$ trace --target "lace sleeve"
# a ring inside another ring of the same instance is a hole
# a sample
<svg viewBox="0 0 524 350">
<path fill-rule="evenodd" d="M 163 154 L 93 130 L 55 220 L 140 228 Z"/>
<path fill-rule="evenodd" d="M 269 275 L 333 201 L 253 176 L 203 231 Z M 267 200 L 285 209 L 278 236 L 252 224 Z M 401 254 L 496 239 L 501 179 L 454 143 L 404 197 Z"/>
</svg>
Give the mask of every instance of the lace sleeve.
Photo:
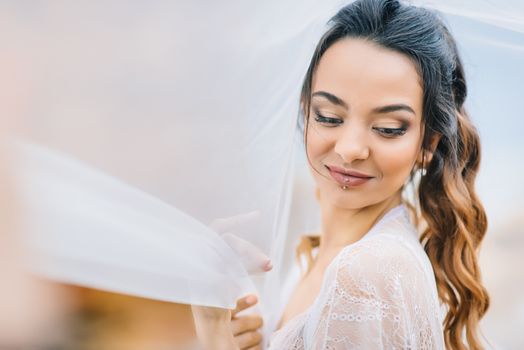
<svg viewBox="0 0 524 350">
<path fill-rule="evenodd" d="M 317 310 L 317 315 L 312 317 L 314 325 L 310 325 L 309 349 L 443 349 L 442 331 L 439 314 L 439 307 L 433 275 L 428 276 L 427 263 L 414 250 L 394 238 L 376 237 L 366 242 L 361 242 L 350 249 L 342 251 L 331 270 L 327 272 L 324 283 L 327 287 L 325 293 L 319 300 L 320 304 Z M 425 255 L 420 245 L 419 250 Z"/>
</svg>

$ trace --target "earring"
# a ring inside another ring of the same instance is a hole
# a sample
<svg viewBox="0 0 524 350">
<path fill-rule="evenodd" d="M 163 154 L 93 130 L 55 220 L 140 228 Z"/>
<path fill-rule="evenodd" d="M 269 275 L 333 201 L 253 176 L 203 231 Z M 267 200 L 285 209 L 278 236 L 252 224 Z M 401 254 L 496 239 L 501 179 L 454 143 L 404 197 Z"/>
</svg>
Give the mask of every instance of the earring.
<svg viewBox="0 0 524 350">
<path fill-rule="evenodd" d="M 426 152 L 424 149 L 423 153 L 422 162 L 420 166 L 421 176 L 425 176 L 427 171 L 426 166 Z"/>
</svg>

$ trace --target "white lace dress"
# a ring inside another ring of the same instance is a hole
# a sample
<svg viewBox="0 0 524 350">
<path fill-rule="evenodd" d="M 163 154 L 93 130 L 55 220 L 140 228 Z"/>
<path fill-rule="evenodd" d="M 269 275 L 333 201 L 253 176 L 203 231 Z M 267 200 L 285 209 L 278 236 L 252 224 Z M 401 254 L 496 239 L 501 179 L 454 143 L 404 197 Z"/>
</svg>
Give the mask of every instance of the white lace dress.
<svg viewBox="0 0 524 350">
<path fill-rule="evenodd" d="M 270 338 L 269 350 L 306 349 L 444 349 L 442 322 L 442 311 L 438 298 L 435 280 L 431 264 L 418 240 L 418 233 L 410 221 L 407 209 L 403 204 L 392 209 L 359 241 L 343 248 L 326 269 L 320 293 L 308 309 L 287 322 L 282 328 L 274 332 Z"/>
</svg>

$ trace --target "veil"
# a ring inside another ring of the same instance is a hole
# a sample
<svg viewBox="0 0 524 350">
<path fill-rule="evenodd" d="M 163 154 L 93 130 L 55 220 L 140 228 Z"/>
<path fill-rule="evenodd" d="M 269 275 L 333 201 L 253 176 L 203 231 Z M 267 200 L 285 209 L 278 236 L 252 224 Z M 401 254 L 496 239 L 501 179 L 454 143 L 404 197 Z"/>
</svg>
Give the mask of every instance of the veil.
<svg viewBox="0 0 524 350">
<path fill-rule="evenodd" d="M 68 3 L 39 2 L 29 8 L 24 2 L 3 3 L 3 39 L 16 61 L 16 82 L 22 86 L 20 109 L 8 117 L 18 120 L 18 127 L 8 139 L 17 182 L 17 195 L 23 207 L 25 239 L 32 252 L 30 270 L 56 281 L 172 302 L 232 308 L 239 297 L 253 291 L 260 296 L 259 311 L 268 318 L 266 332 L 275 325 L 281 287 L 291 266 L 297 236 L 318 229 L 318 211 L 315 205 L 314 186 L 306 171 L 301 134 L 296 129 L 300 86 L 315 46 L 331 16 L 348 1 L 269 1 L 259 2 L 232 0 L 224 2 L 202 2 L 95 3 L 87 1 Z M 524 73 L 518 70 L 524 60 L 524 6 L 516 0 L 499 1 L 496 6 L 490 1 L 419 1 L 411 2 L 441 10 L 456 37 L 465 62 L 471 92 L 467 105 L 473 118 L 490 126 L 494 116 L 503 113 L 507 123 L 518 122 L 517 104 L 523 96 L 520 86 Z M 487 151 L 487 159 L 495 159 L 502 146 Z M 496 144 L 495 136 L 486 131 L 487 144 Z M 270 260 L 274 269 L 265 273 Z"/>
</svg>

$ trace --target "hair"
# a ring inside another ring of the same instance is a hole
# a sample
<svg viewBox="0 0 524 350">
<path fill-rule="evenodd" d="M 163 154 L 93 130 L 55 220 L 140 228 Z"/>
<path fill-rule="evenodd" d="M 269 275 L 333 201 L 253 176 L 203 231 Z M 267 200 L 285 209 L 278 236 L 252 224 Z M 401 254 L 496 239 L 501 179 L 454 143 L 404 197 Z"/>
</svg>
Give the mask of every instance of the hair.
<svg viewBox="0 0 524 350">
<path fill-rule="evenodd" d="M 425 223 L 419 239 L 432 264 L 440 299 L 447 307 L 447 313 L 443 323 L 446 346 L 453 349 L 482 349 L 478 334 L 478 323 L 489 307 L 489 295 L 482 284 L 477 258 L 480 245 L 488 226 L 485 211 L 475 192 L 474 185 L 480 162 L 480 139 L 464 108 L 467 91 L 464 69 L 454 39 L 437 13 L 431 10 L 401 3 L 396 0 L 359 0 L 344 7 L 328 22 L 329 28 L 316 47 L 303 83 L 300 101 L 302 117 L 299 122 L 302 129 L 308 125 L 314 74 L 322 56 L 336 41 L 347 38 L 358 38 L 405 55 L 413 61 L 421 78 L 423 89 L 423 117 L 424 130 L 422 145 L 423 162 L 412 171 L 410 182 L 415 188 L 412 208 L 416 221 Z M 304 236 L 297 249 L 297 259 L 305 255 L 310 268 L 313 261 L 311 251 L 320 244 L 319 236 Z M 431 141 L 434 135 L 441 136 L 435 149 L 431 149 Z M 425 162 L 426 152 L 433 152 L 430 163 Z M 415 185 L 413 174 L 419 169 L 421 174 Z M 306 144 L 308 132 L 304 132 Z"/>
</svg>

